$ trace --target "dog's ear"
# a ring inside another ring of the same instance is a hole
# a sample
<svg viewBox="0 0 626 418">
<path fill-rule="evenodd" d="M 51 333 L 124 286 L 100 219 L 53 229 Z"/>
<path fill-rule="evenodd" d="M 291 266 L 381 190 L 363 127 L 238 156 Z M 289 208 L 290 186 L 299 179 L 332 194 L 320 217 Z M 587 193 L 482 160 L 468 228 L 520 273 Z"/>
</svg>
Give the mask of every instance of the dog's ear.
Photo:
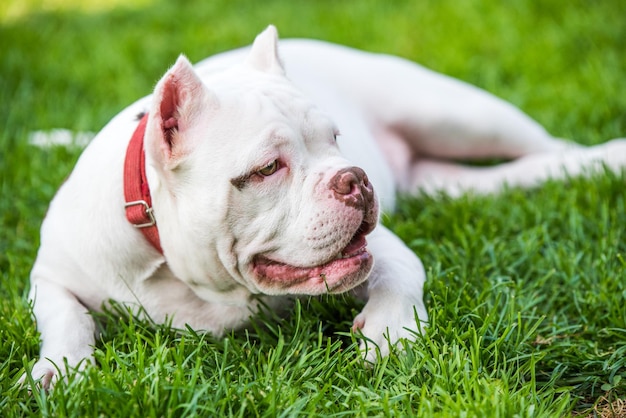
<svg viewBox="0 0 626 418">
<path fill-rule="evenodd" d="M 173 66 L 157 84 L 154 92 L 149 126 L 146 133 L 147 137 L 153 143 L 145 145 L 157 152 L 153 155 L 165 165 L 170 166 L 176 165 L 176 161 L 190 150 L 191 145 L 188 133 L 200 117 L 203 109 L 212 107 L 211 102 L 215 99 L 196 74 L 187 58 L 181 55 Z"/>
<path fill-rule="evenodd" d="M 284 68 L 278 53 L 278 33 L 276 28 L 272 25 L 270 25 L 262 32 L 257 36 L 253 44 L 247 59 L 247 64 L 260 71 L 284 75 Z"/>
</svg>

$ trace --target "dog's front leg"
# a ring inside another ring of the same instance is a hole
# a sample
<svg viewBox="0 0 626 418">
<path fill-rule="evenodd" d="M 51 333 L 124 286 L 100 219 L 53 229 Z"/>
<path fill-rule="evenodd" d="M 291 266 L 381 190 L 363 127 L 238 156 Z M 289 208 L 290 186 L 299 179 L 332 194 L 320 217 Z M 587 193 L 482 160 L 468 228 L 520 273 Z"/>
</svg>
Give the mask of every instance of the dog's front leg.
<svg viewBox="0 0 626 418">
<path fill-rule="evenodd" d="M 85 306 L 67 289 L 55 283 L 42 279 L 32 280 L 30 298 L 33 303 L 33 310 L 37 323 L 37 328 L 41 335 L 42 343 L 39 360 L 33 367 L 31 374 L 34 380 L 38 380 L 42 388 L 49 389 L 59 377 L 59 373 L 68 373 L 66 368 L 84 367 L 88 362 L 92 362 L 93 347 L 95 342 L 95 322 Z M 21 380 L 23 384 L 27 378 L 25 374 Z"/>
<path fill-rule="evenodd" d="M 414 253 L 396 236 L 380 224 L 368 238 L 369 243 L 368 247 L 374 256 L 374 267 L 366 285 L 367 301 L 362 311 L 354 320 L 353 330 L 361 332 L 365 338 L 361 345 L 366 361 L 373 362 L 379 357 L 375 345 L 379 350 L 380 356 L 389 355 L 390 344 L 395 344 L 401 339 L 415 339 L 420 331 L 419 321 L 423 327 L 428 317 L 423 301 L 423 287 L 426 277 L 422 263 Z"/>
</svg>

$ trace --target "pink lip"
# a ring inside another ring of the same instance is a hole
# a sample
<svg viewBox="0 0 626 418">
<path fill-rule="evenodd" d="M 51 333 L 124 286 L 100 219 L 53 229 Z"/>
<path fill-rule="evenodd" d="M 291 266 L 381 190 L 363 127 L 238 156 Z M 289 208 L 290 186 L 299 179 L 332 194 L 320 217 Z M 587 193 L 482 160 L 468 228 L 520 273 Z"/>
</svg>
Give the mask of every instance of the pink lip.
<svg viewBox="0 0 626 418">
<path fill-rule="evenodd" d="M 253 270 L 260 282 L 271 288 L 278 288 L 287 290 L 291 293 L 298 294 L 308 294 L 312 295 L 326 293 L 338 293 L 346 291 L 360 283 L 367 275 L 373 264 L 373 258 L 367 250 L 367 242 L 365 237 L 373 228 L 365 222 L 358 230 L 354 237 L 341 252 L 341 256 L 319 266 L 307 267 L 301 267 L 279 262 L 259 255 L 254 261 Z"/>
</svg>

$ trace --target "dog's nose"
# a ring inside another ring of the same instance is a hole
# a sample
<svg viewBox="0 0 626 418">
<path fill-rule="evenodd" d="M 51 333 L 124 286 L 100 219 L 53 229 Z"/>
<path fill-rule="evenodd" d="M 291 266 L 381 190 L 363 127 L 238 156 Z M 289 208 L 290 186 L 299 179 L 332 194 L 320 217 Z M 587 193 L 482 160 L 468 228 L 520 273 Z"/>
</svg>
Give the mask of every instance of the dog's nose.
<svg viewBox="0 0 626 418">
<path fill-rule="evenodd" d="M 370 205 L 374 199 L 373 190 L 366 174 L 361 168 L 355 167 L 349 167 L 338 171 L 334 177 L 329 182 L 329 187 L 333 192 L 335 198 L 351 206 L 363 208 Z"/>
</svg>

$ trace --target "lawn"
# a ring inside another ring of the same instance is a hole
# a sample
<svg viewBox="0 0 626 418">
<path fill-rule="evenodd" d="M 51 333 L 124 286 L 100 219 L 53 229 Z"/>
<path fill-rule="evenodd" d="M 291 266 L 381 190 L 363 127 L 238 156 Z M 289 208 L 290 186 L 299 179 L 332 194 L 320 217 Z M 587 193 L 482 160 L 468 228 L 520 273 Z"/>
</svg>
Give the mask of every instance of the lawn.
<svg viewBox="0 0 626 418">
<path fill-rule="evenodd" d="M 55 128 L 95 132 L 130 102 L 150 92 L 156 81 L 182 51 L 194 62 L 216 52 L 246 44 L 269 23 L 276 24 L 283 37 L 312 37 L 407 57 L 434 69 L 468 81 L 509 100 L 541 122 L 553 135 L 591 144 L 626 135 L 626 56 L 624 52 L 626 4 L 621 0 L 594 1 L 530 0 L 351 1 L 155 0 L 98 1 L 62 0 L 7 0 L 0 5 L 0 387 L 0 416 L 165 416 L 454 416 L 481 417 L 580 416 L 615 410 L 626 403 L 626 178 L 623 173 L 549 183 L 536 190 L 510 190 L 493 197 L 464 196 L 458 200 L 403 197 L 396 214 L 386 214 L 384 220 L 422 259 L 427 269 L 426 302 L 431 319 L 426 335 L 373 367 L 363 367 L 355 339 L 348 331 L 360 304 L 345 297 L 324 297 L 301 301 L 284 320 L 267 313 L 255 328 L 220 339 L 132 318 L 122 306 L 98 317 L 102 334 L 95 351 L 97 365 L 57 385 L 51 393 L 36 391 L 30 394 L 15 383 L 38 354 L 39 340 L 26 298 L 29 272 L 38 246 L 38 230 L 51 197 L 70 171 L 81 150 L 76 148 L 38 148 L 27 145 L 30 132 Z"/>
</svg>

